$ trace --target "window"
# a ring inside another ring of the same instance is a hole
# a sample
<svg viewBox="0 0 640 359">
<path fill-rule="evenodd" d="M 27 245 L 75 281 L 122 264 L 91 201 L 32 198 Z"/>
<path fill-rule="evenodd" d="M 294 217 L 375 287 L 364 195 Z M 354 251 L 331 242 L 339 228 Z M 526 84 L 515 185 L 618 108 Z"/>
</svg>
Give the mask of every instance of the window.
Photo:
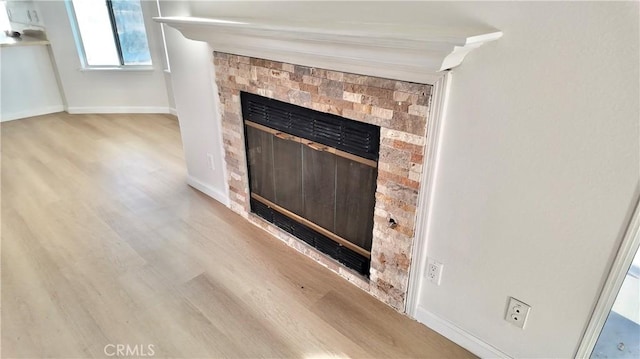
<svg viewBox="0 0 640 359">
<path fill-rule="evenodd" d="M 115 67 L 145 65 L 151 65 L 151 60 L 140 0 L 71 0 L 67 2 L 70 17 L 76 26 L 75 33 L 79 53 L 85 67 Z"/>
</svg>

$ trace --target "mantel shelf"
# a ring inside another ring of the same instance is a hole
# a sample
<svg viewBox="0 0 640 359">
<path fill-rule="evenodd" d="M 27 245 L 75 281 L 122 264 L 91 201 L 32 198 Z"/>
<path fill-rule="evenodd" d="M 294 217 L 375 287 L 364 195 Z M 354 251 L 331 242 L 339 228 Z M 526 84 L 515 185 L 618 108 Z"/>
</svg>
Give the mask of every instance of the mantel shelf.
<svg viewBox="0 0 640 359">
<path fill-rule="evenodd" d="M 419 26 L 415 27 L 392 24 L 357 22 L 324 23 L 320 24 L 232 18 L 164 17 L 155 17 L 155 21 L 166 24 L 177 29 L 187 38 L 208 43 L 216 51 L 360 74 L 424 83 L 433 83 L 440 77 L 439 72 L 459 66 L 469 52 L 487 42 L 495 40 L 502 36 L 502 32 L 489 28 Z"/>
</svg>

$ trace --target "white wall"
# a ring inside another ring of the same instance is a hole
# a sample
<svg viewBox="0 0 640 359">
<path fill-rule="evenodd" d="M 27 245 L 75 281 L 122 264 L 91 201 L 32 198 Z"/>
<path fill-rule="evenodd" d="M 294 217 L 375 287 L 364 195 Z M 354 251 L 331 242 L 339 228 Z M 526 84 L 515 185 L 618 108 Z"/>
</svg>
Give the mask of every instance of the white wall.
<svg viewBox="0 0 640 359">
<path fill-rule="evenodd" d="M 42 44 L 37 46 L 18 46 L 0 47 L 0 121 L 5 121 L 63 111 L 64 107 L 54 73 L 47 46 Z"/>
<path fill-rule="evenodd" d="M 208 194 L 228 206 L 228 191 L 225 175 L 225 166 L 223 158 L 222 139 L 217 105 L 215 101 L 217 97 L 217 90 L 214 76 L 212 51 L 207 43 L 195 41 L 184 38 L 180 32 L 167 26 L 165 32 L 171 70 L 172 92 L 179 121 L 188 173 L 188 181 L 190 185 Z M 189 16 L 189 3 L 181 1 L 160 1 L 162 16 Z M 210 166 L 209 153 L 212 157 L 213 163 L 213 170 Z"/>
<path fill-rule="evenodd" d="M 570 357 L 574 355 L 620 241 L 639 187 L 639 35 L 637 3 L 434 2 L 414 3 L 233 3 L 191 2 L 193 16 L 295 17 L 303 21 L 392 21 L 405 24 L 446 23 L 452 20 L 487 24 L 503 31 L 504 37 L 471 53 L 459 68 L 454 69 L 448 115 L 445 121 L 432 217 L 428 238 L 428 255 L 445 264 L 441 287 L 423 284 L 418 306 L 432 317 L 448 322 L 513 357 Z M 525 331 L 514 327 L 503 320 L 508 295 L 518 298 L 533 306 Z"/>
<path fill-rule="evenodd" d="M 141 71 L 81 71 L 81 64 L 74 40 L 70 23 L 64 1 L 35 1 L 39 9 L 50 41 L 69 112 L 79 113 L 116 112 L 152 112 L 165 113 L 169 111 L 169 103 L 163 70 L 162 40 L 159 34 L 159 27 L 151 20 L 151 16 L 157 16 L 157 8 L 154 1 L 142 1 L 142 5 L 153 66 L 153 70 Z"/>
<path fill-rule="evenodd" d="M 447 120 L 445 125 L 432 222 L 428 240 L 428 254 L 446 264 L 442 287 L 424 285 L 420 305 L 435 315 L 448 320 L 514 357 L 569 357 L 574 355 L 620 242 L 638 192 L 639 170 L 639 52 L 638 3 L 502 3 L 496 4 L 455 5 L 455 10 L 469 16 L 476 16 L 505 32 L 504 38 L 472 54 L 461 68 L 455 70 Z M 519 298 L 533 307 L 526 330 L 521 330 L 503 322 L 507 296 Z"/>
<path fill-rule="evenodd" d="M 168 103 L 170 112 L 175 115 L 177 115 L 175 100 L 173 92 L 172 77 L 170 72 L 165 72 L 165 81 L 168 99 Z"/>
</svg>

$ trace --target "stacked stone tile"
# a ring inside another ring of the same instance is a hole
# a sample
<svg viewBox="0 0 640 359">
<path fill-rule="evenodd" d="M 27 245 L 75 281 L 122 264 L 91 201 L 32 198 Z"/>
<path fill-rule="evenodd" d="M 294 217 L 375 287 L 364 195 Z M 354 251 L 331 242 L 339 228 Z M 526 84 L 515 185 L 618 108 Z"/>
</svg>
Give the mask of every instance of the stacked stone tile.
<svg viewBox="0 0 640 359">
<path fill-rule="evenodd" d="M 331 269 L 400 311 L 404 311 L 415 228 L 417 203 L 423 164 L 426 126 L 431 96 L 431 85 L 426 85 L 327 70 L 215 52 L 214 59 L 217 86 L 219 94 L 226 162 L 232 210 L 265 229 L 298 250 Z M 240 91 L 252 93 L 354 120 L 381 126 L 381 138 L 374 222 L 370 280 L 363 278 L 274 226 L 249 213 L 249 194 L 240 99 Z M 389 226 L 389 218 L 394 218 L 398 224 L 394 229 Z"/>
</svg>

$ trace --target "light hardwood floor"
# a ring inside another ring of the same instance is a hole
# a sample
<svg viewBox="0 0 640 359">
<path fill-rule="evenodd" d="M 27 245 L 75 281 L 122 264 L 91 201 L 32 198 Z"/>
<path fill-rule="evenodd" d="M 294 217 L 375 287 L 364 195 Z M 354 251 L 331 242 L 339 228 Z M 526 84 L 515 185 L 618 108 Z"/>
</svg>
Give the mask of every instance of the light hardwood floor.
<svg viewBox="0 0 640 359">
<path fill-rule="evenodd" d="M 106 344 L 152 345 L 156 357 L 217 357 L 241 358 L 266 357 L 317 358 L 333 357 L 389 358 L 406 357 L 463 358 L 474 356 L 429 329 L 401 315 L 354 286 L 250 224 L 220 204 L 186 185 L 186 173 L 177 121 L 169 115 L 80 115 L 54 114 L 1 124 L 2 155 L 1 340 L 2 358 L 77 357 L 105 357 Z"/>
</svg>

